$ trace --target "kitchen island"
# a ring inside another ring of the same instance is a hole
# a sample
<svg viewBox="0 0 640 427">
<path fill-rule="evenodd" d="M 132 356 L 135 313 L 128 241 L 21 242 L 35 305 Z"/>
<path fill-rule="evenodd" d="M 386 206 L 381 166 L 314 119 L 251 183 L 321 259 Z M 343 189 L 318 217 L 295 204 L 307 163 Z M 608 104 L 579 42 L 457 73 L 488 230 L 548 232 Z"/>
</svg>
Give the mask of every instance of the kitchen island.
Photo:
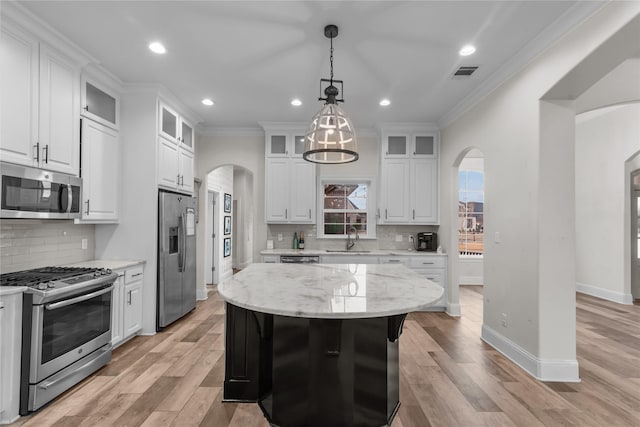
<svg viewBox="0 0 640 427">
<path fill-rule="evenodd" d="M 219 285 L 218 292 L 226 302 L 226 350 L 224 401 L 258 402 L 269 422 L 280 427 L 295 426 L 377 426 L 390 425 L 399 405 L 399 339 L 406 314 L 438 300 L 443 294 L 442 288 L 401 265 L 331 264 L 252 264 L 228 282 Z"/>
</svg>

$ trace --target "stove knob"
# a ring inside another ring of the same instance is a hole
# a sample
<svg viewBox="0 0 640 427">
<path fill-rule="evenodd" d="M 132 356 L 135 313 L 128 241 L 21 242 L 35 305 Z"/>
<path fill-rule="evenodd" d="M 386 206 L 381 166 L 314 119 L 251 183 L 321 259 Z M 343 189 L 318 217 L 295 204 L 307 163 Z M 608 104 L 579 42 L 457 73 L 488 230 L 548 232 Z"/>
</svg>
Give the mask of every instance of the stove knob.
<svg viewBox="0 0 640 427">
<path fill-rule="evenodd" d="M 46 290 L 47 288 L 47 284 L 45 283 L 40 283 L 37 285 L 37 289 L 42 290 Z"/>
<path fill-rule="evenodd" d="M 93 273 L 93 277 L 98 277 L 102 274 L 98 271 L 97 271 Z"/>
<path fill-rule="evenodd" d="M 48 288 L 55 288 L 55 286 L 56 286 L 54 282 L 48 282 L 47 285 Z"/>
<path fill-rule="evenodd" d="M 112 270 L 108 268 L 104 270 L 104 274 L 106 275 L 110 275 L 112 272 Z"/>
</svg>

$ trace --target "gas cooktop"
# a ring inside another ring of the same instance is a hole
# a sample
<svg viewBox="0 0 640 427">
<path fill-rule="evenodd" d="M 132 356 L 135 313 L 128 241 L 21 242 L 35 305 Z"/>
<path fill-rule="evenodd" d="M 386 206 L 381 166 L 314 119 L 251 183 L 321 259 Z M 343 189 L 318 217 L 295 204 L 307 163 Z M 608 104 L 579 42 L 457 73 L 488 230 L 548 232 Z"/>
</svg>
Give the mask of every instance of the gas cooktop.
<svg viewBox="0 0 640 427">
<path fill-rule="evenodd" d="M 44 267 L 11 273 L 0 274 L 0 286 L 23 286 L 28 288 L 27 292 L 34 295 L 34 303 L 41 303 L 68 296 L 83 293 L 93 289 L 110 285 L 118 276 L 109 269 L 74 267 Z"/>
</svg>

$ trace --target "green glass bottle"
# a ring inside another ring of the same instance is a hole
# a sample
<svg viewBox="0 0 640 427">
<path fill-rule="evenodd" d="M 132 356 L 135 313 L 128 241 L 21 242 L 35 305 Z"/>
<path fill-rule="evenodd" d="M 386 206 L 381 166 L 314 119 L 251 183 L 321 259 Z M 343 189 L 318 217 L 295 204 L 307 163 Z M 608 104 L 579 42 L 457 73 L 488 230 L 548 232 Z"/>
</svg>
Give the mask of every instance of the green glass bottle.
<svg viewBox="0 0 640 427">
<path fill-rule="evenodd" d="M 294 232 L 293 243 L 293 249 L 298 249 L 299 244 L 297 232 Z"/>
</svg>

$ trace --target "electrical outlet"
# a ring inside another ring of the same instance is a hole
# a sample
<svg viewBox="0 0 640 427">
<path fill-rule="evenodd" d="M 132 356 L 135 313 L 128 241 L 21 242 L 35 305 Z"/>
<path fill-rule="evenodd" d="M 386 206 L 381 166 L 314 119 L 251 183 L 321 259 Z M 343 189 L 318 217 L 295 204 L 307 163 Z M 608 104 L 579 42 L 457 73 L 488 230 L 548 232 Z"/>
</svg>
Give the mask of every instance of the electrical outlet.
<svg viewBox="0 0 640 427">
<path fill-rule="evenodd" d="M 403 237 L 402 234 L 397 234 L 395 237 L 395 241 L 397 242 L 401 242 L 403 241 Z"/>
<path fill-rule="evenodd" d="M 495 232 L 494 237 L 494 242 L 496 243 L 500 243 L 501 241 L 501 237 L 500 232 Z"/>
<path fill-rule="evenodd" d="M 81 248 L 84 250 L 86 250 L 88 246 L 88 239 L 84 238 L 81 241 Z"/>
<path fill-rule="evenodd" d="M 507 328 L 507 315 L 506 313 L 502 313 L 501 325 L 505 328 Z"/>
<path fill-rule="evenodd" d="M 278 241 L 283 241 L 283 235 L 282 233 L 278 233 L 277 237 Z"/>
</svg>

